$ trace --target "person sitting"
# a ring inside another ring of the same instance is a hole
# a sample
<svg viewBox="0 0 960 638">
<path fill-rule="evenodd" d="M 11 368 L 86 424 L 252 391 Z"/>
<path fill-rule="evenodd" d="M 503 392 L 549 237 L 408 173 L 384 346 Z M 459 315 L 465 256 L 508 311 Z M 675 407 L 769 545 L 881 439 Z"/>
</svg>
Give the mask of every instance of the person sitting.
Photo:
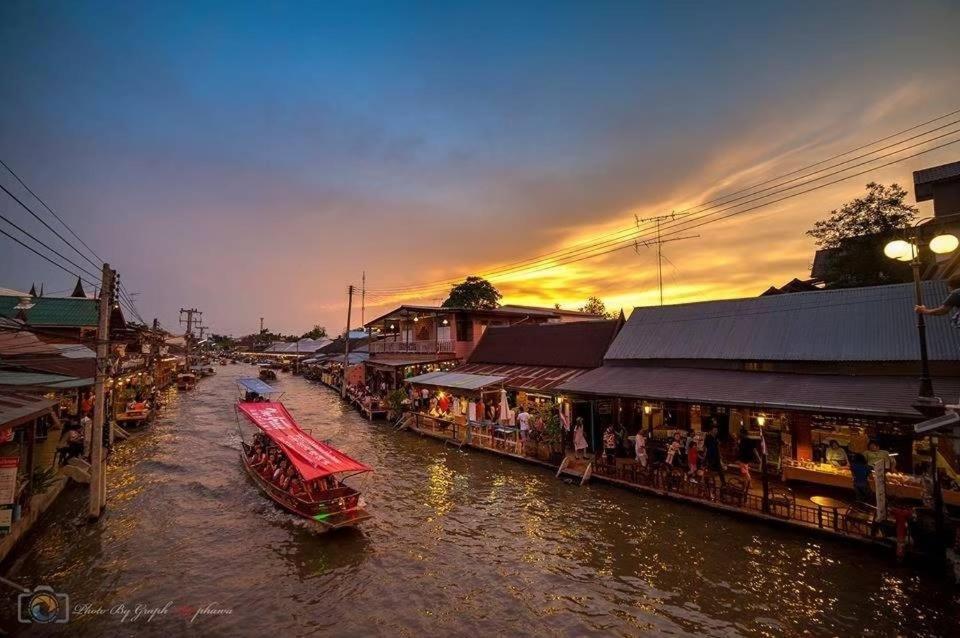
<svg viewBox="0 0 960 638">
<path fill-rule="evenodd" d="M 279 484 L 280 489 L 287 491 L 289 490 L 291 481 L 294 476 L 294 470 L 292 466 L 288 466 L 285 472 L 281 478 Z"/>
<path fill-rule="evenodd" d="M 297 477 L 293 477 L 290 481 L 289 488 L 289 493 L 293 498 L 303 499 L 306 495 L 306 490 L 305 490 L 301 480 Z"/>
<path fill-rule="evenodd" d="M 827 463 L 840 467 L 848 466 L 849 462 L 847 455 L 836 439 L 831 439 L 825 455 L 825 459 Z"/>
</svg>

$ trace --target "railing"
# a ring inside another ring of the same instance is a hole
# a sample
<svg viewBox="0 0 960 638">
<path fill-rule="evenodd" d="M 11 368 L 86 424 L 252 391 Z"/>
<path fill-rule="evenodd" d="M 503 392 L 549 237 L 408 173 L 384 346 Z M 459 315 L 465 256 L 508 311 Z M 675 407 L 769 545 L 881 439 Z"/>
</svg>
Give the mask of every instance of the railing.
<svg viewBox="0 0 960 638">
<path fill-rule="evenodd" d="M 399 341 L 382 340 L 369 344 L 369 352 L 373 354 L 419 354 L 452 353 L 455 349 L 453 340 L 425 340 L 405 342 Z"/>
<path fill-rule="evenodd" d="M 684 469 L 674 468 L 661 464 L 644 468 L 635 463 L 617 464 L 607 464 L 601 456 L 594 463 L 593 474 L 619 480 L 639 486 L 652 488 L 688 498 L 711 502 L 801 523 L 814 527 L 866 538 L 876 538 L 879 523 L 852 507 L 846 511 L 823 507 L 813 507 L 797 502 L 791 497 L 773 493 L 767 500 L 765 509 L 763 496 L 748 491 L 731 476 L 724 485 L 716 475 L 707 475 L 697 482 L 690 482 Z"/>
</svg>

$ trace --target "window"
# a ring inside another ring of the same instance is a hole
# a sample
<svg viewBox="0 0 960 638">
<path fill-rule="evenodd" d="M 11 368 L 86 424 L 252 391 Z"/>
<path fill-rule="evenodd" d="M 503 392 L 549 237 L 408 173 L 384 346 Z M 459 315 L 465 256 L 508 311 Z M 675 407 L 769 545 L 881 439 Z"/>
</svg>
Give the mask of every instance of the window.
<svg viewBox="0 0 960 638">
<path fill-rule="evenodd" d="M 457 340 L 463 342 L 473 342 L 473 323 L 471 319 L 458 316 L 456 320 L 456 326 Z"/>
</svg>

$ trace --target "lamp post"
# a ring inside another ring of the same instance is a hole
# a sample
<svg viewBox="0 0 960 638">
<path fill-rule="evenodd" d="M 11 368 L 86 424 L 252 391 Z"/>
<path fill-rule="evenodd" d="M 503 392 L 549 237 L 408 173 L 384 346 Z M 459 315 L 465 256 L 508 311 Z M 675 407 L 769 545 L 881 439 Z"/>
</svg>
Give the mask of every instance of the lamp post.
<svg viewBox="0 0 960 638">
<path fill-rule="evenodd" d="M 919 393 L 914 406 L 922 413 L 929 416 L 935 416 L 943 413 L 942 402 L 935 396 L 930 375 L 925 320 L 923 313 L 917 313 L 917 326 L 919 339 L 921 366 L 921 373 Z M 923 305 L 921 276 L 920 241 L 915 226 L 909 240 L 893 240 L 884 247 L 884 254 L 889 258 L 909 263 L 912 270 L 915 288 L 915 304 L 919 306 Z M 929 241 L 928 246 L 934 254 L 947 254 L 956 250 L 960 242 L 954 235 L 943 234 L 935 237 Z"/>
<path fill-rule="evenodd" d="M 941 400 L 935 396 L 930 375 L 924 313 L 917 312 L 917 325 L 920 344 L 921 368 L 920 390 L 913 407 L 929 418 L 944 414 L 945 409 Z M 920 238 L 915 225 L 908 240 L 895 240 L 888 243 L 883 250 L 888 258 L 910 263 L 912 269 L 915 288 L 916 306 L 923 306 L 921 281 Z M 937 540 L 936 545 L 939 550 L 943 540 L 943 499 L 937 469 L 937 445 L 932 434 L 929 439 L 929 444 L 931 464 L 930 468 L 934 505 L 934 515 Z M 956 236 L 948 234 L 934 236 L 927 244 L 929 249 L 936 254 L 948 254 L 956 250 L 960 242 Z"/>
</svg>

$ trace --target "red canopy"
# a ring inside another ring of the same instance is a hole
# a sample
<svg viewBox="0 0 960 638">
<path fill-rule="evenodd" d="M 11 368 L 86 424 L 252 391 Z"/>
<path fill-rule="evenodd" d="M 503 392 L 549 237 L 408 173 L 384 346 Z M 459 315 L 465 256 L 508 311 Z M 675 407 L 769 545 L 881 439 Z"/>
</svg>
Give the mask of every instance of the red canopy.
<svg viewBox="0 0 960 638">
<path fill-rule="evenodd" d="M 238 407 L 246 416 L 280 447 L 305 481 L 309 481 L 338 473 L 371 471 L 371 468 L 347 456 L 329 445 L 316 441 L 300 428 L 283 404 L 278 402 L 239 402 Z"/>
</svg>

